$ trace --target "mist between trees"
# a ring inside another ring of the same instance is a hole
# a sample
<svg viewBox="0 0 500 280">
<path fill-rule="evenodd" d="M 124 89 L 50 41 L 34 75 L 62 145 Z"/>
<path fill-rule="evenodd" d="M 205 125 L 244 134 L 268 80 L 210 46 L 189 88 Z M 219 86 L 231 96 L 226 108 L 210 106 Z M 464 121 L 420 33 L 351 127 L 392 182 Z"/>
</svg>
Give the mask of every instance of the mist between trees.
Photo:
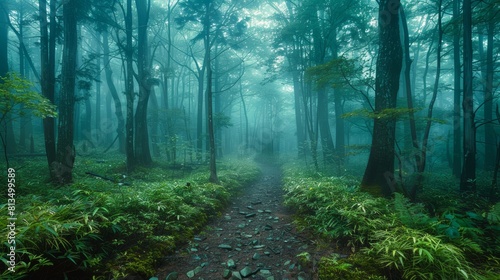
<svg viewBox="0 0 500 280">
<path fill-rule="evenodd" d="M 495 201 L 496 177 L 499 165 L 497 96 L 498 92 L 498 0 L 485 1 L 472 5 L 470 0 L 442 0 L 426 3 L 401 2 L 396 0 L 366 1 L 241 1 L 205 0 L 131 1 L 24 0 L 1 2 L 0 41 L 0 75 L 18 80 L 3 80 L 1 134 L 5 161 L 17 156 L 42 155 L 47 158 L 47 175 L 58 185 L 72 182 L 73 165 L 81 158 L 118 152 L 124 156 L 128 172 L 163 160 L 177 165 L 206 164 L 210 166 L 210 181 L 217 183 L 217 159 L 230 155 L 292 154 L 317 170 L 329 170 L 339 175 L 363 169 L 361 189 L 376 195 L 389 196 L 397 190 L 413 200 L 421 189 L 427 171 L 439 168 L 459 178 L 461 192 L 476 192 L 476 169 L 491 175 L 490 198 Z"/>
</svg>

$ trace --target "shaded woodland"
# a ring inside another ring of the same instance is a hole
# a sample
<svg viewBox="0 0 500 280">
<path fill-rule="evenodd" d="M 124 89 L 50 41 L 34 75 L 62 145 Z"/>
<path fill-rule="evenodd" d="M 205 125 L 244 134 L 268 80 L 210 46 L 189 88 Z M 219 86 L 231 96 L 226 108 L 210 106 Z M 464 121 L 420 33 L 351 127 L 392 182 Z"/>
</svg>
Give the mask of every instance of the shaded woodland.
<svg viewBox="0 0 500 280">
<path fill-rule="evenodd" d="M 174 184 L 187 207 L 166 215 L 173 221 L 191 210 L 199 226 L 186 227 L 185 236 L 193 235 L 208 218 L 189 208 L 198 204 L 215 213 L 237 192 L 227 186 L 247 184 L 258 175 L 249 159 L 271 157 L 283 165 L 286 203 L 297 210 L 304 228 L 318 232 L 328 239 L 346 240 L 344 247 L 366 254 L 350 262 L 357 268 L 371 258 L 382 260 L 379 271 L 364 270 L 384 278 L 366 278 L 365 274 L 358 279 L 434 279 L 421 267 L 412 271 L 404 260 L 376 255 L 398 242 L 397 237 L 424 237 L 426 232 L 460 249 L 467 266 L 455 265 L 457 271 L 435 277 L 439 279 L 491 279 L 500 262 L 500 212 L 498 178 L 500 164 L 499 53 L 500 0 L 441 0 L 418 2 L 393 0 L 359 1 L 307 0 L 99 0 L 0 0 L 0 121 L 2 182 L 7 182 L 11 170 L 18 170 L 17 215 L 48 211 L 56 206 L 69 211 L 94 212 L 96 232 L 78 217 L 62 216 L 68 223 L 33 226 L 19 224 L 19 256 L 24 278 L 64 259 L 66 272 L 79 270 L 115 280 L 138 271 L 98 266 L 101 260 L 127 261 L 116 252 L 132 250 L 118 240 L 158 236 L 169 246 L 151 254 L 147 268 L 182 240 L 181 235 L 170 238 L 173 228 L 131 233 L 141 227 L 124 214 L 164 207 L 160 200 L 161 184 Z M 322 279 L 343 275 L 335 257 L 323 262 Z M 91 252 L 97 239 L 118 242 L 101 253 Z M 370 221 L 400 213 L 401 227 L 384 220 L 370 228 Z M 139 183 L 150 204 L 122 198 L 126 196 L 138 198 L 133 191 Z M 338 209 L 359 209 L 370 202 L 374 212 L 346 213 Z M 43 243 L 37 232 L 44 229 L 53 242 Z M 188 180 L 198 181 L 195 200 Z M 147 218 L 143 221 L 162 224 L 161 217 Z M 137 274 L 149 277 L 153 271 L 146 269 Z M 391 204 L 396 210 L 380 210 Z M 396 237 L 383 235 L 391 229 Z M 156 247 L 159 238 L 147 244 Z M 108 198 L 99 192 L 112 191 Z M 55 194 L 49 198 L 47 191 L 53 189 Z M 8 268 L 8 258 L 0 258 Z M 28 246 L 28 239 L 39 240 Z M 9 207 L 1 201 L 2 210 Z"/>
</svg>

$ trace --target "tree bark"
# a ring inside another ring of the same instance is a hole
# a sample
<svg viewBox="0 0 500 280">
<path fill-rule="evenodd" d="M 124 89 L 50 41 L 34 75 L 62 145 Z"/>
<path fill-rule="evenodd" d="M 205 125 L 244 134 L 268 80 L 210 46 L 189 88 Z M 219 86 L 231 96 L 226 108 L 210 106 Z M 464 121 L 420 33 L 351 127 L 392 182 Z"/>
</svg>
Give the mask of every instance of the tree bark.
<svg viewBox="0 0 500 280">
<path fill-rule="evenodd" d="M 101 135 L 101 123 L 102 125 L 101 116 L 101 73 L 100 69 L 102 69 L 101 62 L 101 49 L 102 51 L 101 42 L 101 32 L 97 31 L 95 38 L 95 44 L 97 57 L 96 60 L 97 69 L 98 69 L 95 79 L 96 94 L 95 113 L 95 128 L 98 133 L 97 136 L 97 142 L 101 142 L 105 139 L 99 139 L 100 137 L 104 138 L 104 135 Z"/>
<path fill-rule="evenodd" d="M 149 165 L 152 163 L 152 159 L 149 144 L 149 136 L 147 118 L 148 104 L 151 91 L 151 74 L 149 61 L 148 28 L 150 1 L 148 0 L 136 0 L 138 28 L 138 38 L 137 40 L 138 56 L 137 60 L 138 70 L 139 98 L 137 104 L 135 118 L 135 159 L 137 164 L 145 165 Z"/>
<path fill-rule="evenodd" d="M 42 95 L 48 99 L 53 104 L 55 100 L 55 79 L 54 75 L 55 71 L 55 60 L 54 52 L 50 50 L 53 46 L 55 49 L 55 40 L 51 39 L 56 36 L 53 32 L 57 23 L 53 22 L 55 11 L 51 10 L 54 8 L 56 0 L 51 0 L 50 7 L 50 18 L 51 16 L 50 27 L 47 19 L 47 0 L 39 0 L 39 7 L 40 35 L 40 45 L 41 83 L 41 87 Z M 51 180 L 55 180 L 55 175 L 51 166 L 56 159 L 55 134 L 55 119 L 51 117 L 45 117 L 43 121 L 44 140 L 48 166 Z M 49 27 L 50 29 L 50 36 L 49 33 Z"/>
<path fill-rule="evenodd" d="M 484 131 L 484 138 L 485 142 L 484 147 L 484 152 L 485 156 L 484 161 L 484 170 L 491 171 L 495 168 L 496 143 L 495 139 L 496 137 L 492 121 L 493 119 L 493 100 L 494 96 L 493 85 L 494 70 L 493 49 L 495 26 L 495 22 L 493 16 L 488 20 L 487 33 L 487 42 L 485 75 L 484 100 L 484 112 L 483 120 L 485 124 Z"/>
<path fill-rule="evenodd" d="M 306 143 L 306 139 L 304 125 L 304 119 L 302 107 L 303 106 L 302 101 L 302 83 L 300 77 L 300 71 L 296 69 L 297 67 L 295 61 L 291 67 L 293 67 L 292 73 L 294 93 L 294 105 L 295 117 L 297 146 L 298 154 L 297 154 L 299 158 L 305 156 Z"/>
<path fill-rule="evenodd" d="M 199 162 L 203 160 L 202 152 L 203 148 L 203 118 L 204 96 L 204 86 L 205 68 L 206 68 L 205 64 L 198 71 L 198 86 L 197 109 L 197 117 L 196 138 L 197 136 L 196 145 L 196 158 Z"/>
<path fill-rule="evenodd" d="M 396 100 L 399 87 L 399 79 L 402 66 L 402 48 L 400 38 L 398 12 L 401 1 L 381 0 L 379 7 L 379 46 L 378 57 L 376 66 L 375 105 L 375 116 L 374 123 L 371 148 L 367 166 L 361 184 L 361 189 L 374 195 L 381 195 L 388 196 L 395 191 L 394 177 L 395 137 L 395 129 L 396 119 L 384 113 L 384 110 L 396 108 Z"/>
<path fill-rule="evenodd" d="M 213 117 L 213 104 L 212 100 L 213 95 L 212 88 L 212 74 L 211 61 L 210 26 L 211 22 L 210 15 L 210 2 L 206 2 L 206 13 L 204 21 L 204 30 L 205 34 L 204 41 L 205 53 L 205 57 L 204 66 L 207 72 L 206 99 L 207 97 L 207 115 L 208 125 L 207 129 L 209 140 L 209 145 L 210 161 L 209 165 L 210 173 L 209 181 L 213 183 L 220 183 L 217 175 L 216 158 L 216 151 L 214 130 Z"/>
<path fill-rule="evenodd" d="M 475 191 L 476 187 L 476 130 L 474 121 L 475 117 L 474 113 L 473 86 L 473 72 L 472 27 L 472 7 L 471 0 L 464 0 L 463 5 L 463 63 L 464 67 L 463 92 L 463 101 L 462 106 L 464 115 L 463 124 L 463 157 L 464 157 L 460 183 L 460 189 L 462 192 L 471 191 Z"/>
<path fill-rule="evenodd" d="M 453 175 L 458 178 L 460 177 L 462 161 L 461 154 L 461 122 L 460 124 L 461 116 L 461 93 L 462 95 L 461 86 L 461 69 L 462 69 L 460 57 L 460 30 L 458 22 L 460 21 L 460 0 L 453 0 L 453 17 L 456 24 L 454 24 L 453 44 L 454 70 L 454 85 L 453 118 Z"/>
<path fill-rule="evenodd" d="M 58 182 L 64 184 L 72 182 L 72 172 L 75 159 L 75 148 L 73 143 L 74 133 L 74 118 L 75 96 L 76 69 L 77 49 L 78 45 L 77 30 L 77 13 L 76 8 L 77 0 L 69 0 L 63 3 L 64 39 L 63 56 L 61 78 L 61 96 L 59 110 L 58 136 L 55 171 Z"/>
<path fill-rule="evenodd" d="M 108 33 L 106 29 L 102 32 L 103 40 L 103 59 L 105 64 L 104 67 L 106 82 L 111 96 L 114 102 L 115 108 L 115 113 L 117 120 L 118 124 L 116 130 L 118 137 L 119 152 L 125 152 L 125 139 L 124 134 L 125 120 L 123 115 L 121 102 L 116 88 L 112 77 L 113 73 L 110 65 L 111 61 L 109 55 L 110 52 L 109 47 Z"/>
<path fill-rule="evenodd" d="M 126 81 L 125 85 L 126 99 L 126 147 L 127 167 L 127 171 L 130 172 L 134 169 L 136 162 L 135 163 L 134 144 L 134 95 L 133 66 L 133 55 L 134 53 L 132 41 L 133 32 L 132 19 L 132 0 L 127 0 L 126 7 L 125 23 L 126 41 L 125 51 L 126 63 Z"/>
</svg>

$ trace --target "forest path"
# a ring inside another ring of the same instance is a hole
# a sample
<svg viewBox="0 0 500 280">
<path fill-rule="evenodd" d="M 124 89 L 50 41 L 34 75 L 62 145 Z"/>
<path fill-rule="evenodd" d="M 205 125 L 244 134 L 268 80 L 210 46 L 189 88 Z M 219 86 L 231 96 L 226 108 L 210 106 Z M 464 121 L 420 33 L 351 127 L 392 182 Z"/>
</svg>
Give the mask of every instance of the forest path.
<svg viewBox="0 0 500 280">
<path fill-rule="evenodd" d="M 296 231 L 292 223 L 293 219 L 291 212 L 283 206 L 282 174 L 279 166 L 271 160 L 260 160 L 261 176 L 257 181 L 243 189 L 241 195 L 233 198 L 229 206 L 223 211 L 221 216 L 210 222 L 202 233 L 194 238 L 190 243 L 178 248 L 175 254 L 167 257 L 165 263 L 158 271 L 158 279 L 193 279 L 202 280 L 225 279 L 243 279 L 241 278 L 272 280 L 313 279 L 310 265 L 300 266 L 297 255 L 301 253 L 312 249 L 311 241 Z"/>
</svg>

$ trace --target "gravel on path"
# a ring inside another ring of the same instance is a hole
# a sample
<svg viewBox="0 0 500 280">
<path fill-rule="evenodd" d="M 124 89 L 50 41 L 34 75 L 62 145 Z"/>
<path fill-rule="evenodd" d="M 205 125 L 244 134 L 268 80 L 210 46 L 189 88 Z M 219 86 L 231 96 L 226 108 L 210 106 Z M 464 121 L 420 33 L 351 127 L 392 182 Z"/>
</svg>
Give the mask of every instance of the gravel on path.
<svg viewBox="0 0 500 280">
<path fill-rule="evenodd" d="M 262 172 L 260 178 L 254 183 L 246 187 L 238 197 L 233 198 L 228 207 L 223 211 L 221 216 L 209 223 L 203 232 L 197 235 L 187 244 L 179 248 L 174 254 L 167 257 L 158 272 L 158 279 L 191 279 L 202 280 L 225 279 L 258 279 L 271 280 L 314 279 L 312 261 L 303 261 L 311 257 L 306 252 L 314 250 L 312 242 L 303 235 L 297 232 L 292 222 L 292 213 L 283 204 L 283 196 L 280 167 L 271 161 L 260 163 Z"/>
</svg>

